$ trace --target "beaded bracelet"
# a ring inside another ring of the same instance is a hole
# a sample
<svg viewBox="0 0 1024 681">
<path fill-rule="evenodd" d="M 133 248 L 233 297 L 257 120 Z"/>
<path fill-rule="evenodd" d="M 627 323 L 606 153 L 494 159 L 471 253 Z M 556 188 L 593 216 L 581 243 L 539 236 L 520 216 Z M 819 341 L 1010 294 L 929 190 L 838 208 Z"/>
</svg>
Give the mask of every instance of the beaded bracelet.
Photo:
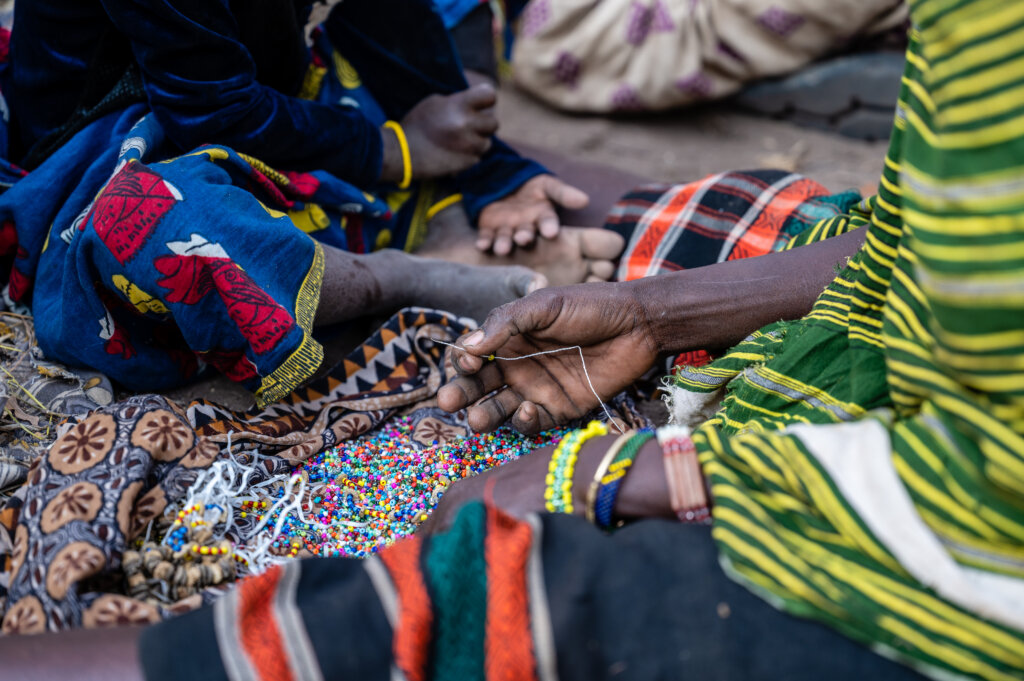
<svg viewBox="0 0 1024 681">
<path fill-rule="evenodd" d="M 610 465 L 624 445 L 632 438 L 635 433 L 634 431 L 630 431 L 619 436 L 605 454 L 595 472 L 594 477 L 589 487 L 585 504 L 585 514 L 587 521 L 593 524 L 596 522 L 595 517 L 595 508 L 598 492 L 601 484 L 601 480 L 607 472 Z"/>
<path fill-rule="evenodd" d="M 622 446 L 610 463 L 607 471 L 601 478 L 594 505 L 594 516 L 597 526 L 604 528 L 611 528 L 615 502 L 623 479 L 631 467 L 641 447 L 655 436 L 650 429 L 644 429 L 633 434 L 631 438 Z"/>
<path fill-rule="evenodd" d="M 703 475 L 697 456 L 696 450 L 688 428 L 677 426 L 669 426 L 658 430 L 658 439 L 663 449 L 665 470 L 670 494 L 670 503 L 679 520 L 685 523 L 705 524 L 710 522 L 710 506 Z"/>
<path fill-rule="evenodd" d="M 580 449 L 585 442 L 593 437 L 606 435 L 608 431 L 607 425 L 598 421 L 591 421 L 586 428 L 567 434 L 559 443 L 552 454 L 546 479 L 545 500 L 545 507 L 548 512 L 559 512 L 569 514 L 573 513 L 572 494 L 573 478 Z"/>
<path fill-rule="evenodd" d="M 399 144 L 403 162 L 403 178 L 397 186 L 401 190 L 408 189 L 411 185 L 413 172 L 410 148 L 409 149 L 408 140 L 402 127 L 398 122 L 388 120 L 383 126 L 393 131 Z"/>
</svg>

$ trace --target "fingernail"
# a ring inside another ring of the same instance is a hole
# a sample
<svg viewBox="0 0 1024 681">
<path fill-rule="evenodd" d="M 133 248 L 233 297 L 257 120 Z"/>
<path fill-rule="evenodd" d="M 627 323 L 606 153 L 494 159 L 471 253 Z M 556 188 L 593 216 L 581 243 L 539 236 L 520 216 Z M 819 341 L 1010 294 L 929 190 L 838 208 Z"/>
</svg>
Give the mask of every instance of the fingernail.
<svg viewBox="0 0 1024 681">
<path fill-rule="evenodd" d="M 479 344 L 484 338 L 485 334 L 482 330 L 477 330 L 463 341 L 463 345 L 467 347 L 475 346 Z"/>
</svg>

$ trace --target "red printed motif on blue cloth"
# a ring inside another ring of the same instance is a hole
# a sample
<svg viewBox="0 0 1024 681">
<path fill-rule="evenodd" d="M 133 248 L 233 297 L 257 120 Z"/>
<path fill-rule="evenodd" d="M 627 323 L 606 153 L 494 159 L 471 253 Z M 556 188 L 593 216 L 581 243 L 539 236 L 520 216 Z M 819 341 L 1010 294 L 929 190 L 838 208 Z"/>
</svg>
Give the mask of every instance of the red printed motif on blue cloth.
<svg viewBox="0 0 1024 681">
<path fill-rule="evenodd" d="M 216 290 L 222 299 L 231 318 L 256 354 L 264 354 L 272 350 L 296 325 L 292 315 L 257 285 L 241 267 L 231 260 L 218 244 L 211 244 L 198 235 L 193 235 L 193 241 L 169 243 L 168 247 L 177 254 L 158 258 L 154 262 L 154 266 L 165 277 L 157 283 L 170 291 L 165 298 L 166 302 L 194 305 L 204 298 L 211 290 Z"/>
<path fill-rule="evenodd" d="M 182 200 L 181 193 L 159 175 L 138 162 L 128 162 L 111 180 L 97 198 L 88 220 L 83 225 L 88 224 L 90 220 L 95 230 L 117 260 L 123 265 L 131 260 L 143 245 L 159 222 L 176 203 Z"/>
</svg>

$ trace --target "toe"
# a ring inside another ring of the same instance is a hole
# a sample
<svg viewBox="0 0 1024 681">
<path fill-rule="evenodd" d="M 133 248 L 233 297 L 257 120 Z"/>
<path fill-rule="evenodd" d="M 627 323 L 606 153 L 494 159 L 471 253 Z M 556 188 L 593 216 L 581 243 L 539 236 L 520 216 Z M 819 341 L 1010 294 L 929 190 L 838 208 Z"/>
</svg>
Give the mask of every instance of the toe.
<svg viewBox="0 0 1024 681">
<path fill-rule="evenodd" d="M 621 254 L 625 246 L 625 242 L 621 235 L 609 230 L 596 228 L 580 229 L 580 239 L 582 255 L 586 258 L 598 260 L 612 260 Z"/>
<path fill-rule="evenodd" d="M 609 281 L 615 273 L 615 265 L 610 260 L 594 260 L 589 263 L 589 275 L 599 281 Z"/>
<path fill-rule="evenodd" d="M 513 236 L 514 243 L 519 246 L 528 246 L 534 241 L 535 235 L 534 230 L 529 227 L 520 226 L 515 232 Z"/>
<path fill-rule="evenodd" d="M 512 252 L 513 248 L 512 232 L 509 230 L 500 230 L 496 236 L 493 245 L 493 254 L 500 256 L 505 256 Z"/>
<path fill-rule="evenodd" d="M 515 294 L 519 297 L 525 296 L 548 285 L 547 279 L 544 275 L 522 267 L 510 268 L 514 271 L 510 278 L 511 286 Z"/>
</svg>

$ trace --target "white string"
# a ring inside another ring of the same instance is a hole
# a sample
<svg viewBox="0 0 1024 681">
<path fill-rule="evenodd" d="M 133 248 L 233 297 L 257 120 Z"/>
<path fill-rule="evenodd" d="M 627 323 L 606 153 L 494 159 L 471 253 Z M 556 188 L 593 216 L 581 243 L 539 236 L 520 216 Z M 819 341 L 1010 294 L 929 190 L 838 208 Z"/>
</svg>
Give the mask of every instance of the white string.
<svg viewBox="0 0 1024 681">
<path fill-rule="evenodd" d="M 612 416 L 605 403 L 594 387 L 587 368 L 582 348 L 580 345 L 545 351 L 538 352 L 517 357 L 505 357 L 493 355 L 489 355 L 487 359 L 507 361 L 517 361 L 545 355 L 550 355 L 568 351 L 577 350 L 579 354 L 586 379 L 590 389 L 599 402 L 605 415 L 610 423 L 618 430 L 620 434 L 625 434 L 617 422 Z M 465 353 L 469 354 L 468 350 L 455 344 L 436 339 L 431 339 L 433 342 L 456 349 Z"/>
</svg>

